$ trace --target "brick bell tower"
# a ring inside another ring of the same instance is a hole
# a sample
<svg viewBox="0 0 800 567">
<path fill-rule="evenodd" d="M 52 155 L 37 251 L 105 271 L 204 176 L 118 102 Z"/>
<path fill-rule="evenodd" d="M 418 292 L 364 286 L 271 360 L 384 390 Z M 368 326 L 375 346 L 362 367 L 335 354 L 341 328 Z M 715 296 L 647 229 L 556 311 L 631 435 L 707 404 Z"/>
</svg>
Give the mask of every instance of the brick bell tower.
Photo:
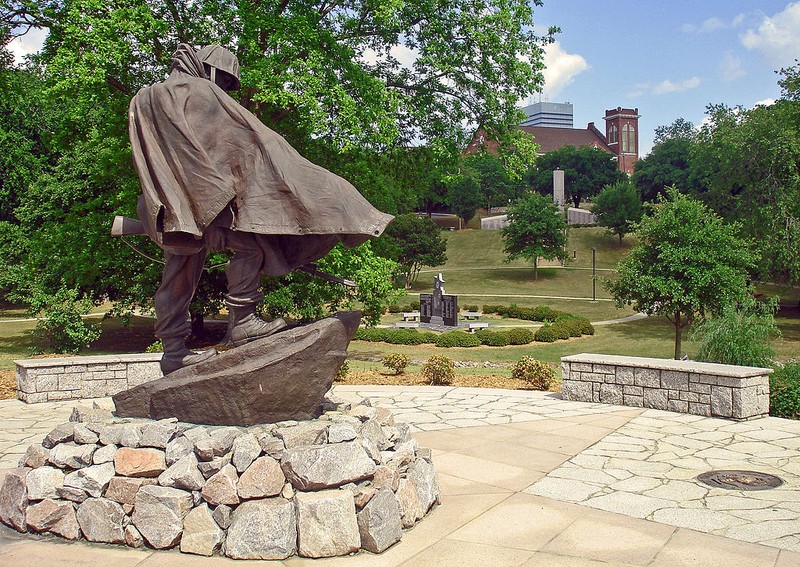
<svg viewBox="0 0 800 567">
<path fill-rule="evenodd" d="M 633 174 L 633 166 L 638 157 L 638 120 L 640 116 L 637 109 L 632 109 L 617 107 L 616 109 L 606 110 L 604 119 L 606 123 L 606 136 L 609 146 L 615 153 L 617 157 L 619 170 L 629 175 Z"/>
</svg>

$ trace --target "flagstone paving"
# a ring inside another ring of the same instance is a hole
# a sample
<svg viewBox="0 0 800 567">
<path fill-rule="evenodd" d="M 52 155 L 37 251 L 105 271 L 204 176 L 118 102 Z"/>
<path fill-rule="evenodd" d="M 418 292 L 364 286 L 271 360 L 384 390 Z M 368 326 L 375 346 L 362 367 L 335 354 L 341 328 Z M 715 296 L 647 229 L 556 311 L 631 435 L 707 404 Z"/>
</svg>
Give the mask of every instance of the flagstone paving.
<svg viewBox="0 0 800 567">
<path fill-rule="evenodd" d="M 567 461 L 524 491 L 529 493 L 745 541 L 800 551 L 800 422 L 774 418 L 739 422 L 652 410 L 647 410 L 598 442 Z M 751 470 L 778 476 L 786 482 L 781 487 L 760 491 L 734 491 L 706 486 L 695 479 L 698 475 L 711 470 Z"/>
<path fill-rule="evenodd" d="M 335 396 L 355 402 L 367 397 L 375 404 L 393 409 L 396 419 L 410 424 L 420 444 L 431 448 L 440 480 L 443 504 L 385 553 L 317 560 L 296 558 L 269 564 L 290 566 L 404 567 L 514 565 L 525 567 L 623 566 L 787 567 L 800 565 L 800 423 L 770 418 L 741 423 L 659 411 L 566 401 L 551 393 L 441 387 L 404 387 L 336 386 Z M 38 564 L 51 566 L 112 565 L 143 567 L 220 566 L 265 564 L 184 555 L 180 553 L 66 542 L 58 538 L 21 534 L 0 525 L 0 566 L 19 567 Z M 75 401 L 29 405 L 7 399 L 0 402 L 0 469 L 14 467 L 24 450 L 69 417 Z M 750 469 L 776 474 L 787 482 L 783 487 L 761 492 L 725 491 L 701 485 L 694 477 L 713 468 Z M 98 404 L 111 408 L 110 399 L 101 399 Z"/>
</svg>

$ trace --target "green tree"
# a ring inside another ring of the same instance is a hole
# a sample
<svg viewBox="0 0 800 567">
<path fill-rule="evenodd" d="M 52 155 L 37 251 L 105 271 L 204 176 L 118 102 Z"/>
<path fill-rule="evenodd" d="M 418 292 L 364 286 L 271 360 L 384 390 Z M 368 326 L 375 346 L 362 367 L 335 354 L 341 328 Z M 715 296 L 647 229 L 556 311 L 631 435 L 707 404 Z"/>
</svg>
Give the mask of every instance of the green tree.
<svg viewBox="0 0 800 567">
<path fill-rule="evenodd" d="M 382 254 L 394 260 L 401 266 L 402 276 L 407 290 L 415 282 L 422 267 L 427 266 L 437 266 L 447 262 L 446 251 L 447 244 L 438 226 L 428 217 L 421 217 L 413 213 L 408 213 L 397 217 L 392 221 L 379 241 L 381 248 Z"/>
<path fill-rule="evenodd" d="M 759 106 L 749 110 L 716 106 L 709 107 L 709 121 L 701 130 L 691 156 L 691 181 L 696 196 L 726 219 L 741 222 L 745 234 L 751 238 L 759 255 L 757 276 L 763 279 L 777 279 L 792 283 L 800 281 L 800 141 L 800 101 L 784 98 L 769 106 Z"/>
<path fill-rule="evenodd" d="M 739 225 L 726 223 L 700 202 L 670 189 L 666 198 L 661 198 L 643 217 L 636 230 L 638 243 L 618 266 L 618 279 L 604 283 L 619 307 L 631 304 L 638 312 L 666 316 L 675 328 L 675 358 L 680 359 L 682 330 L 699 316 L 721 313 L 724 307 L 743 299 L 747 293 L 748 268 L 752 268 L 755 258 L 749 248 L 750 243 L 738 236 Z"/>
<path fill-rule="evenodd" d="M 49 36 L 28 77 L 15 68 L 0 92 L 0 107 L 20 108 L 8 131 L 15 154 L 0 148 L 0 169 L 15 162 L 14 179 L 3 178 L 0 235 L 0 285 L 24 298 L 32 282 L 52 291 L 64 285 L 96 300 L 109 299 L 131 306 L 147 304 L 157 286 L 161 267 L 140 257 L 107 234 L 113 214 L 134 215 L 139 185 L 132 168 L 127 135 L 127 104 L 138 89 L 162 79 L 169 68 L 171 54 L 179 42 L 198 44 L 217 42 L 232 48 L 240 60 L 243 72 L 240 102 L 312 159 L 349 179 L 376 205 L 389 212 L 413 210 L 422 201 L 444 192 L 439 172 L 449 168 L 465 135 L 463 123 L 482 122 L 503 125 L 515 123 L 517 101 L 541 87 L 542 50 L 554 30 L 542 38 L 532 33 L 532 6 L 523 0 L 446 0 L 435 5 L 421 1 L 333 3 L 290 0 L 277 4 L 223 3 L 207 0 L 104 2 L 98 0 L 28 1 L 10 0 L 0 10 L 0 25 L 6 38 L 15 26 L 48 28 Z M 203 284 L 196 308 L 203 311 L 220 298 L 219 277 Z M 404 149 L 418 139 L 427 143 L 421 152 Z M 11 67 L 7 52 L 2 52 L 3 70 Z M 148 243 L 140 245 L 156 256 L 160 252 Z"/>
<path fill-rule="evenodd" d="M 460 173 L 450 179 L 448 184 L 447 201 L 452 213 L 462 219 L 465 225 L 473 218 L 477 210 L 481 205 L 483 201 L 483 195 L 481 194 L 479 178 L 477 172 L 465 166 Z"/>
<path fill-rule="evenodd" d="M 632 179 L 638 191 L 642 201 L 651 202 L 655 201 L 659 195 L 665 195 L 667 187 L 673 186 L 685 188 L 689 187 L 691 152 L 698 132 L 690 122 L 678 117 L 670 126 L 659 126 L 655 132 L 655 144 L 649 155 L 635 162 Z"/>
<path fill-rule="evenodd" d="M 545 195 L 553 195 L 553 170 L 560 169 L 564 171 L 565 185 L 565 198 L 573 203 L 574 207 L 579 207 L 582 200 L 597 195 L 603 187 L 625 179 L 625 175 L 619 171 L 617 164 L 612 155 L 598 148 L 584 146 L 577 148 L 573 146 L 566 146 L 538 157 L 535 163 L 535 172 L 533 176 L 533 185 L 536 190 Z"/>
<path fill-rule="evenodd" d="M 534 266 L 534 280 L 538 280 L 538 264 L 539 258 L 549 259 L 566 259 L 566 222 L 564 214 L 552 200 L 552 199 L 536 193 L 530 193 L 521 197 L 510 206 L 508 216 L 509 224 L 501 230 L 504 243 L 504 251 L 508 260 L 523 258 L 532 262 Z"/>
<path fill-rule="evenodd" d="M 609 233 L 618 235 L 621 243 L 624 236 L 633 231 L 633 225 L 641 220 L 642 212 L 642 204 L 632 182 L 626 181 L 607 186 L 596 197 L 593 204 L 592 212 L 596 215 L 598 224 L 607 228 Z"/>
</svg>

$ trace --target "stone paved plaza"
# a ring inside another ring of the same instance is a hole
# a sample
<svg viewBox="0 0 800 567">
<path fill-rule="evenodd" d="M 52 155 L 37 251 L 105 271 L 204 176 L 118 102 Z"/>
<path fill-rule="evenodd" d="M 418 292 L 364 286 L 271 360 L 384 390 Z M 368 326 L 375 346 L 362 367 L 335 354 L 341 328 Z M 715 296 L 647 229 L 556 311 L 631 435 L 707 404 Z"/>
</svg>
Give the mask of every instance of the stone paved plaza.
<svg viewBox="0 0 800 567">
<path fill-rule="evenodd" d="M 555 566 L 708 566 L 787 567 L 800 565 L 800 423 L 772 418 L 738 422 L 659 411 L 567 401 L 549 393 L 439 387 L 337 387 L 334 395 L 353 402 L 369 396 L 373 404 L 392 409 L 397 420 L 409 423 L 421 445 L 431 447 L 442 489 L 442 503 L 425 521 L 404 535 L 402 541 L 381 555 L 368 554 L 320 560 L 293 558 L 276 564 L 350 566 Z M 69 542 L 55 538 L 20 534 L 2 525 L 0 529 L 0 566 L 56 565 L 175 566 L 251 565 L 257 562 L 183 555 L 178 553 Z M 40 441 L 57 424 L 67 420 L 75 401 L 28 405 L 14 400 L 0 401 L 0 468 L 13 468 L 29 443 Z M 732 491 L 702 486 L 694 477 L 711 469 L 744 469 L 776 474 L 786 482 L 782 487 L 758 492 Z M 98 404 L 110 408 L 109 399 L 100 399 Z"/>
</svg>

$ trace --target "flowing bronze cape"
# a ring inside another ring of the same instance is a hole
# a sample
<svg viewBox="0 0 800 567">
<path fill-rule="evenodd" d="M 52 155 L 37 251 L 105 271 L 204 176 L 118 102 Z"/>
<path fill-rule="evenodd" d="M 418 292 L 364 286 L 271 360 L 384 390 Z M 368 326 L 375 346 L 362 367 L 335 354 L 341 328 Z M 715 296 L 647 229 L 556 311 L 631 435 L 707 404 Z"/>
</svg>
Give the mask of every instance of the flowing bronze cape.
<svg viewBox="0 0 800 567">
<path fill-rule="evenodd" d="M 304 158 L 278 134 L 266 126 L 207 78 L 203 67 L 192 48 L 182 44 L 174 56 L 172 73 L 165 81 L 140 90 L 130 103 L 129 130 L 135 167 L 143 188 L 139 214 L 149 236 L 174 253 L 191 253 L 200 249 L 202 235 L 211 222 L 230 204 L 234 211 L 231 229 L 272 236 L 267 239 L 291 269 L 320 258 L 339 242 L 351 248 L 381 233 L 392 217 L 373 208 L 349 182 Z"/>
</svg>

